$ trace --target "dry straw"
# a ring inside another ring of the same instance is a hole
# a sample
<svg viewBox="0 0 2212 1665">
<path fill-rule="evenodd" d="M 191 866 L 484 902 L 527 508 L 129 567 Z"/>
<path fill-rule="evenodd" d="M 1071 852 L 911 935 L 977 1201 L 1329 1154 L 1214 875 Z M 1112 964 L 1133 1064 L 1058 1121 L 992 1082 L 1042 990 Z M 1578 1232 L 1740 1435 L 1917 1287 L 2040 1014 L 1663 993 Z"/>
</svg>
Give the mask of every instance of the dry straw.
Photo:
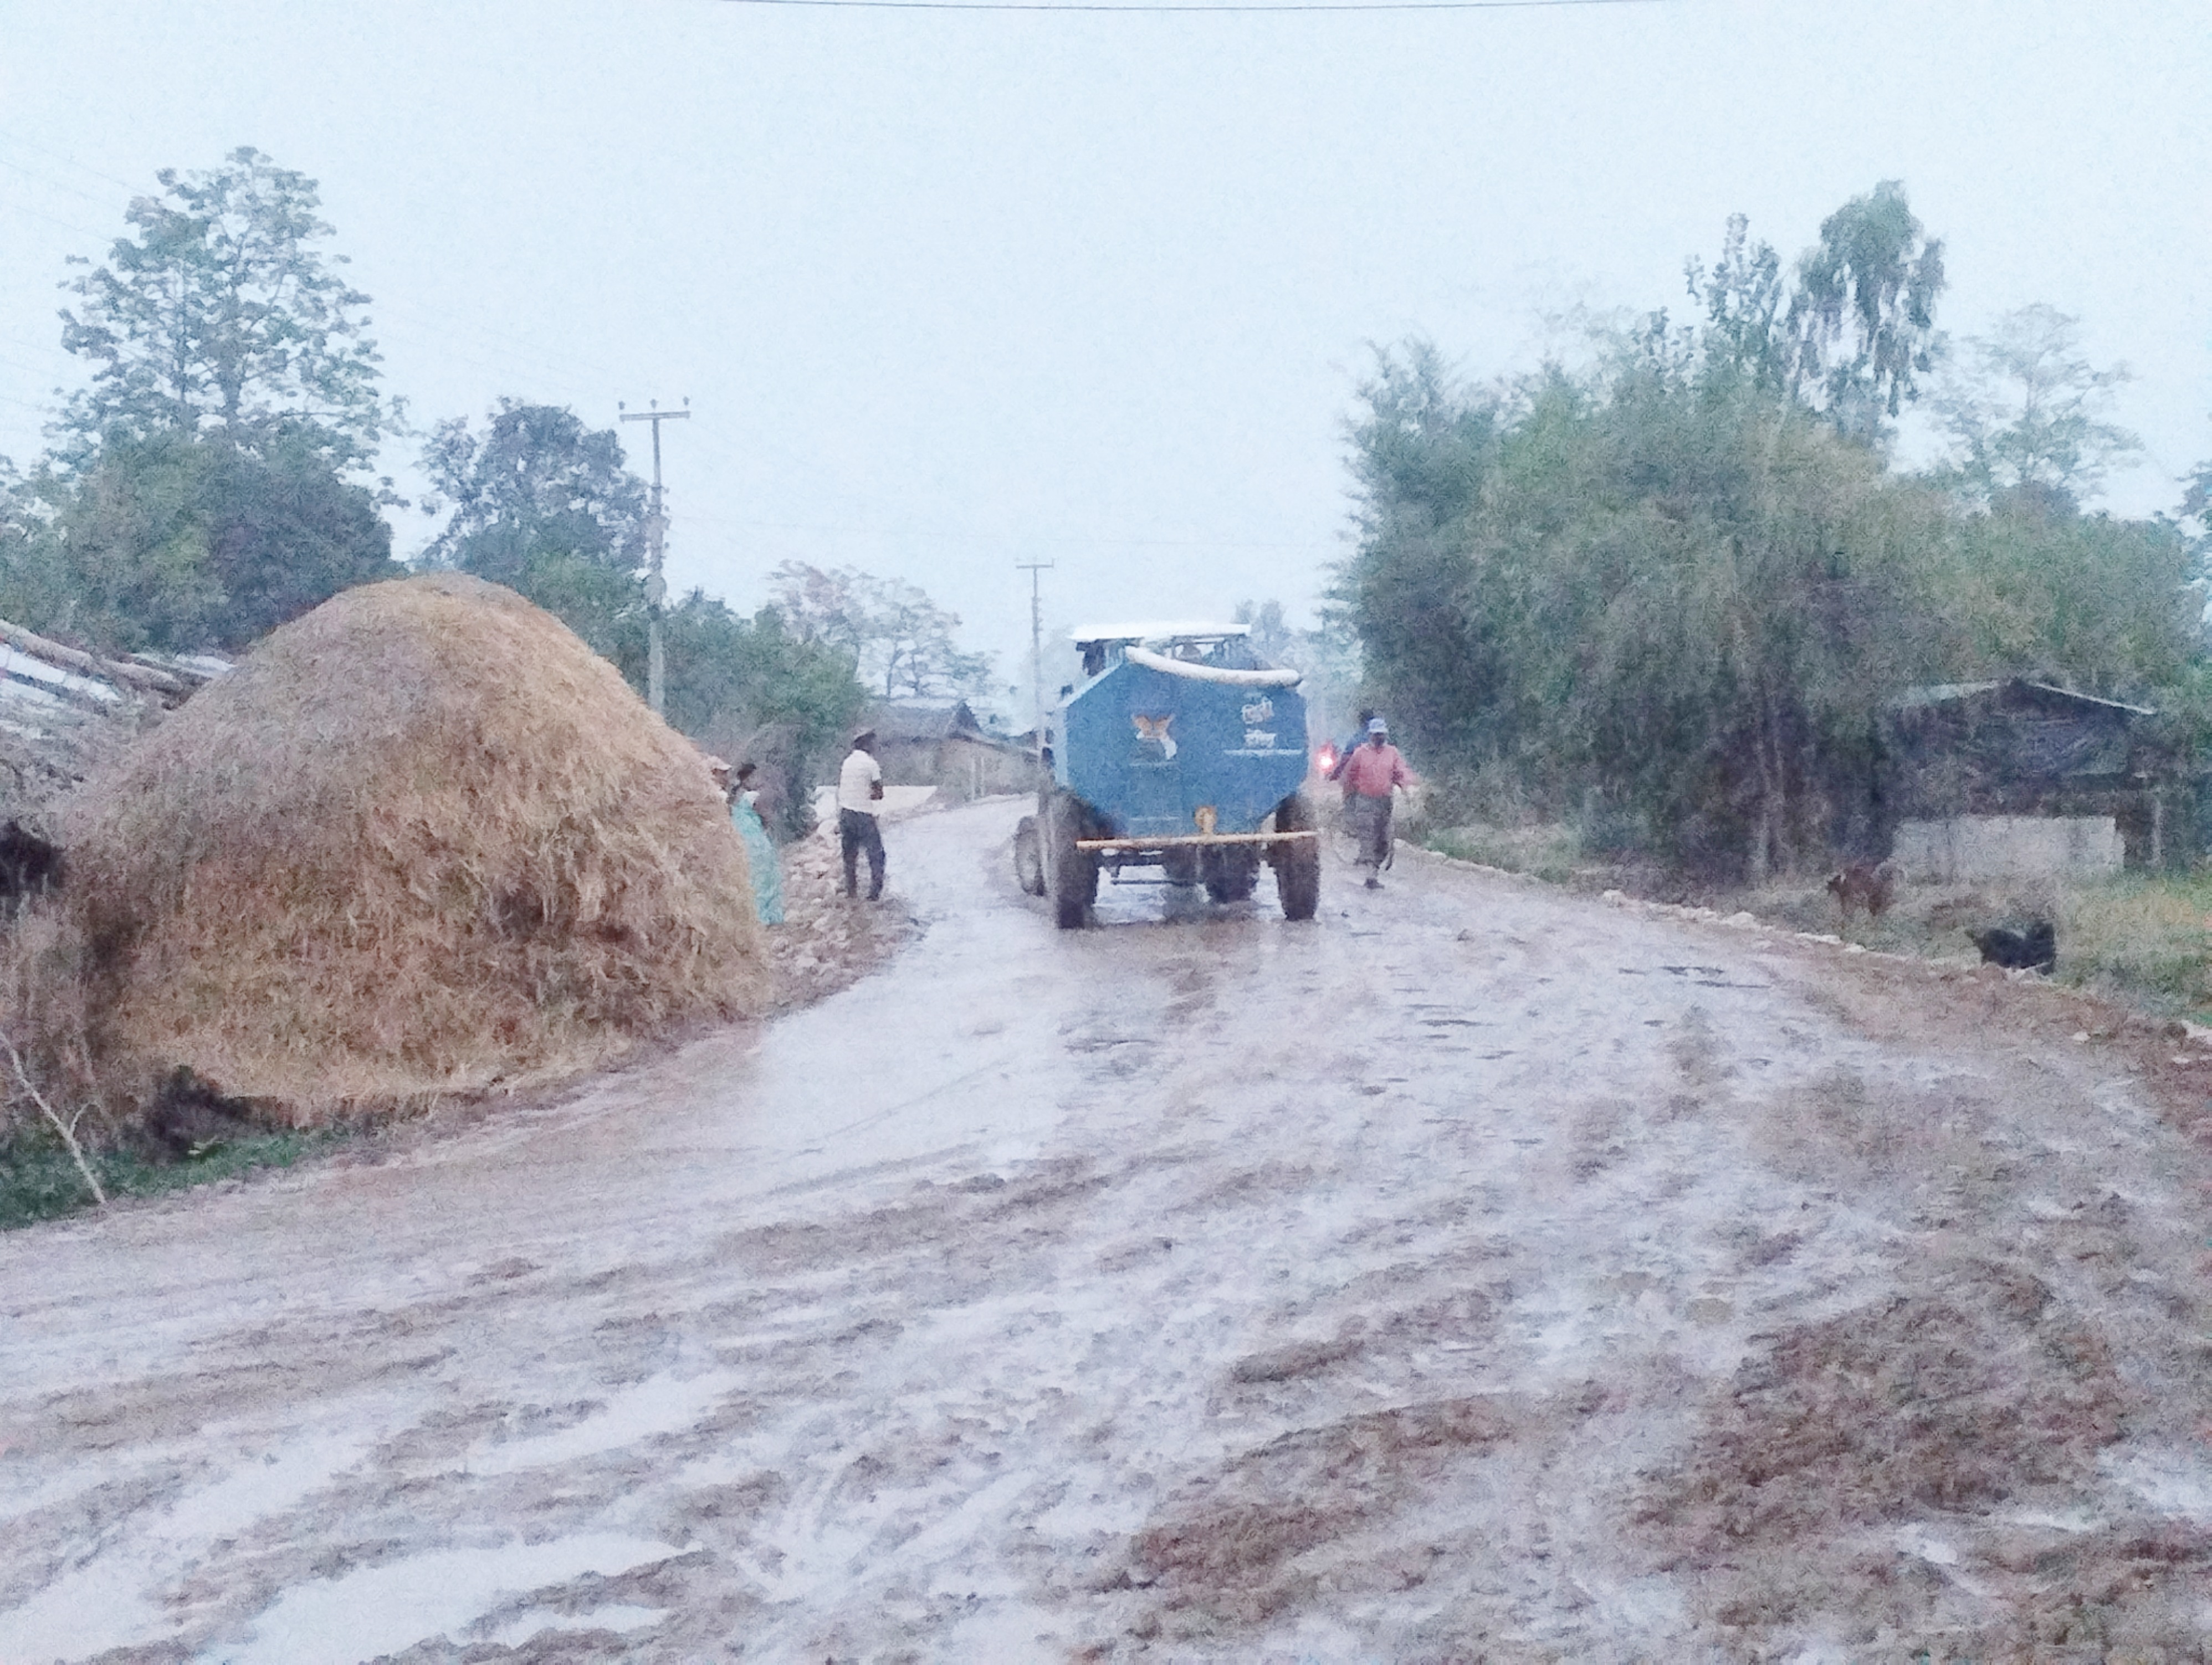
<svg viewBox="0 0 2212 1665">
<path fill-rule="evenodd" d="M 185 1066 L 226 1094 L 272 1102 L 293 1123 L 589 1066 L 671 1025 L 759 1009 L 766 982 L 742 845 L 694 747 L 653 715 L 617 673 L 556 620 L 506 590 L 453 574 L 356 588 L 270 635 L 234 672 L 201 692 L 63 810 L 70 871 L 62 922 L 86 975 L 94 1073 L 111 1097 Z"/>
</svg>

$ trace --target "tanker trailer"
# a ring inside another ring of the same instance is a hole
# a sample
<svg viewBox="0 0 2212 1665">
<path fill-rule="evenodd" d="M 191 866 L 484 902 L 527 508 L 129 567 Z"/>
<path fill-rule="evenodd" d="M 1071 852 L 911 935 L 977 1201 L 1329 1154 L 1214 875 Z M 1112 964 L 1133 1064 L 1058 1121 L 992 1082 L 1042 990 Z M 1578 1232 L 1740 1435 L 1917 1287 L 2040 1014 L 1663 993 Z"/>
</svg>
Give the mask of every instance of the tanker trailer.
<svg viewBox="0 0 2212 1665">
<path fill-rule="evenodd" d="M 1030 894 L 1049 896 L 1061 929 L 1083 926 L 1096 898 L 1099 873 L 1156 866 L 1172 884 L 1202 884 L 1217 903 L 1249 898 L 1263 863 L 1273 867 L 1283 915 L 1293 921 L 1311 919 L 1317 909 L 1320 865 L 1316 817 L 1302 789 L 1310 768 L 1301 671 L 1265 665 L 1250 648 L 1244 626 L 1146 625 L 1088 628 L 1074 634 L 1084 663 L 1083 680 L 1066 691 L 1049 725 L 1051 780 L 1040 792 L 1037 816 L 1023 819 L 1014 841 L 1018 879 Z"/>
</svg>

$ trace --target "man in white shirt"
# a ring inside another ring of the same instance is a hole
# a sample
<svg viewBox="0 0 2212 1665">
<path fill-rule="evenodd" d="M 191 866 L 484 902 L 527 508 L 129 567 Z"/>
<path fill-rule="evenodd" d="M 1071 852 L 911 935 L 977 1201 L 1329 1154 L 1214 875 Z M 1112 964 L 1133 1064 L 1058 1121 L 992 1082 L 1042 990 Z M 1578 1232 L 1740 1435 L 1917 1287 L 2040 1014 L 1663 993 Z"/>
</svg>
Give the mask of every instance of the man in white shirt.
<svg viewBox="0 0 2212 1665">
<path fill-rule="evenodd" d="M 872 754 L 876 736 L 872 730 L 865 730 L 853 737 L 853 748 L 841 767 L 837 795 L 839 832 L 844 877 L 844 894 L 849 897 L 857 894 L 857 860 L 862 850 L 867 854 L 871 875 L 870 901 L 880 898 L 884 880 L 885 854 L 879 831 L 878 803 L 884 798 L 881 766 Z"/>
</svg>

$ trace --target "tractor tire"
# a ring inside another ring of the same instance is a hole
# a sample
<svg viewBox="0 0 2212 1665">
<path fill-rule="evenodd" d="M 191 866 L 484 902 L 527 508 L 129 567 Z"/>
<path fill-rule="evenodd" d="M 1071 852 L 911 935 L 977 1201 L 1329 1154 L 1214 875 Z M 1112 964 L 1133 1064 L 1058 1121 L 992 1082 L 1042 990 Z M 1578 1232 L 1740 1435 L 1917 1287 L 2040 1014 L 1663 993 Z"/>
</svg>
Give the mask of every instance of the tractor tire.
<svg viewBox="0 0 2212 1665">
<path fill-rule="evenodd" d="M 1035 817 L 1024 817 L 1018 823 L 1013 838 L 1013 859 L 1018 884 L 1024 893 L 1034 896 L 1042 896 L 1046 892 L 1042 843 Z"/>
<path fill-rule="evenodd" d="M 1275 868 L 1279 899 L 1285 920 L 1294 921 L 1310 921 L 1318 910 L 1321 868 L 1319 840 L 1305 839 L 1273 847 L 1270 858 Z M 1310 830 L 1317 824 L 1310 805 L 1302 793 L 1284 799 L 1274 813 L 1274 830 L 1279 832 Z"/>
<path fill-rule="evenodd" d="M 1083 927 L 1096 898 L 1099 867 L 1095 854 L 1076 849 L 1076 841 L 1085 834 L 1089 820 L 1079 800 L 1063 793 L 1054 798 L 1048 810 L 1049 859 L 1048 871 L 1057 925 L 1063 931 Z"/>
</svg>

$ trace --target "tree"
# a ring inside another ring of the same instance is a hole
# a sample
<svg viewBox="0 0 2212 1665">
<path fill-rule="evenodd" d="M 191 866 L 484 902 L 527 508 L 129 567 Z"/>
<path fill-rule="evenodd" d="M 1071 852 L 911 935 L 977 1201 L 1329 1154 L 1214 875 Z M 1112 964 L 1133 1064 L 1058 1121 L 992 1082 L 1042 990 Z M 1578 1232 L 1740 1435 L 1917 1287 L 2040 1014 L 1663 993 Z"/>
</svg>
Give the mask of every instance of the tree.
<svg viewBox="0 0 2212 1665">
<path fill-rule="evenodd" d="M 64 284 L 80 304 L 63 311 L 64 349 L 95 364 L 92 383 L 71 402 L 60 427 L 76 443 L 64 460 L 74 464 L 110 434 L 142 441 L 171 430 L 213 438 L 245 453 L 310 450 L 341 470 L 366 464 L 398 416 L 377 395 L 379 354 L 366 333 L 368 299 L 331 270 L 347 259 L 316 247 L 334 228 L 319 218 L 315 182 L 243 147 L 216 170 L 159 173 L 161 195 L 134 198 L 125 216 L 137 231 L 113 242 L 106 263 Z"/>
<path fill-rule="evenodd" d="M 1950 476 L 1970 500 L 1984 506 L 2008 497 L 2069 513 L 2095 491 L 2111 466 L 2142 448 L 2136 434 L 2101 419 L 2112 403 L 2114 390 L 2131 379 L 2124 366 L 2098 369 L 2079 355 L 2080 319 L 2038 303 L 2006 313 L 1988 337 L 1969 337 L 1935 404 L 1940 422 L 1951 437 Z"/>
<path fill-rule="evenodd" d="M 1416 339 L 1397 353 L 1377 350 L 1376 372 L 1359 391 L 1367 413 L 1349 426 L 1360 551 L 1339 578 L 1333 594 L 1356 630 L 1377 692 L 1385 692 L 1402 732 L 1471 757 L 1502 745 L 1498 720 L 1502 687 L 1485 609 L 1478 605 L 1469 525 L 1496 466 L 1504 404 L 1458 388 L 1434 344 Z"/>
<path fill-rule="evenodd" d="M 12 618 L 33 629 L 84 640 L 106 651 L 238 649 L 348 586 L 400 574 L 390 555 L 391 533 L 370 491 L 339 478 L 317 455 L 280 453 L 266 459 L 171 429 L 139 441 L 116 436 L 75 471 L 40 471 L 16 495 L 26 507 L 14 539 L 0 539 L 0 594 Z"/>
<path fill-rule="evenodd" d="M 446 525 L 423 553 L 426 563 L 454 568 L 505 585 L 552 612 L 641 686 L 647 650 L 643 580 L 647 488 L 626 466 L 614 431 L 588 429 L 571 410 L 501 398 L 481 437 L 460 417 L 438 423 L 422 453 L 422 464 L 442 500 L 426 506 L 434 513 L 447 509 Z"/>
<path fill-rule="evenodd" d="M 1369 689 L 1447 778 L 1510 780 L 1522 796 L 1693 861 L 1762 870 L 1822 847 L 1857 812 L 1877 702 L 1933 660 L 1907 534 L 1918 501 L 1885 487 L 1875 459 L 1776 397 L 1752 368 L 1729 379 L 1679 355 L 1656 361 L 1632 352 L 1583 380 L 1551 369 L 1503 397 L 1440 386 L 1402 364 L 1370 386 L 1372 418 L 1355 428 L 1363 538 L 1340 587 L 1364 649 Z M 1420 454 L 1410 454 L 1402 410 L 1411 389 L 1422 411 Z M 1437 480 L 1461 482 L 1438 515 Z"/>
<path fill-rule="evenodd" d="M 392 529 L 381 515 L 379 495 L 336 472 L 311 444 L 277 444 L 256 453 L 200 442 L 206 459 L 201 503 L 207 548 L 207 574 L 226 595 L 210 635 L 216 647 L 234 653 L 347 587 L 404 575 L 392 555 Z"/>
<path fill-rule="evenodd" d="M 2212 464 L 2197 476 L 2178 524 L 2056 513 L 2022 487 L 2038 480 L 2080 490 L 2118 440 L 2097 428 L 2094 396 L 2108 385 L 2073 352 L 2064 319 L 2034 318 L 2002 337 L 1990 363 L 2014 376 L 2013 403 L 1978 429 L 1997 490 L 1984 512 L 1884 465 L 1881 427 L 1930 363 L 1941 254 L 1888 185 L 1831 216 L 1785 298 L 1780 262 L 1733 219 L 1717 264 L 1686 269 L 1701 313 L 1680 327 L 1655 313 L 1583 374 L 1549 366 L 1513 385 L 1468 387 L 1425 343 L 1382 357 L 1350 433 L 1359 539 L 1332 594 L 1360 639 L 1366 693 L 1425 756 L 1447 801 L 1506 798 L 1581 823 L 1586 837 L 1755 877 L 1840 849 L 1863 855 L 1881 827 L 1879 764 L 1886 702 L 1909 685 L 2026 674 L 2188 714 L 2184 726 L 2212 732 L 2202 589 L 2212 539 Z"/>
<path fill-rule="evenodd" d="M 2189 544 L 2200 565 L 2200 577 L 2209 575 L 2203 569 L 2212 565 L 2212 459 L 2200 464 L 2185 481 L 2180 517 L 2185 532 L 2193 532 Z"/>
<path fill-rule="evenodd" d="M 788 738 L 754 760 L 787 772 L 766 801 L 777 834 L 787 837 L 804 835 L 812 820 L 804 788 L 836 766 L 866 698 L 842 652 L 793 635 L 775 608 L 763 609 L 748 621 L 734 614 L 722 602 L 694 589 L 667 611 L 664 621 L 668 665 L 667 711 L 671 723 L 694 737 L 711 737 L 736 762 L 739 747 L 780 731 Z"/>
<path fill-rule="evenodd" d="M 502 398 L 480 433 L 459 417 L 436 424 L 422 456 L 447 521 L 424 552 L 424 562 L 470 573 L 512 588 L 557 617 L 642 692 L 648 671 L 644 562 L 647 489 L 628 468 L 615 431 L 590 429 L 569 409 Z M 670 725 L 691 736 L 789 724 L 802 777 L 842 742 L 863 698 L 844 649 L 792 630 L 774 609 L 747 620 L 696 588 L 665 609 L 665 712 Z"/>
<path fill-rule="evenodd" d="M 1271 599 L 1262 603 L 1243 602 L 1237 606 L 1231 621 L 1248 627 L 1248 642 L 1260 659 L 1273 665 L 1297 665 L 1298 635 L 1288 624 L 1280 600 Z"/>
<path fill-rule="evenodd" d="M 827 569 L 788 561 L 770 573 L 771 594 L 781 615 L 800 639 L 829 646 L 846 655 L 855 676 L 883 697 L 980 696 L 994 686 L 991 655 L 963 653 L 953 640 L 961 621 L 911 583 L 881 578 L 850 568 Z"/>
<path fill-rule="evenodd" d="M 565 554 L 611 571 L 635 571 L 646 561 L 647 486 L 628 469 L 615 431 L 590 429 L 568 408 L 501 399 L 480 438 L 462 417 L 437 423 L 422 453 L 422 463 L 444 501 L 429 506 L 434 513 L 449 503 L 447 523 L 428 549 L 432 561 L 507 584 L 551 553 Z"/>
<path fill-rule="evenodd" d="M 2048 513 L 2034 504 L 2013 503 L 1955 519 L 1942 559 L 1930 564 L 1932 605 L 1950 621 L 1959 647 L 1960 679 L 2019 673 L 2100 695 L 2164 706 L 2167 690 L 2191 681 L 2205 646 L 2202 599 L 2187 540 L 2172 523 Z"/>
<path fill-rule="evenodd" d="M 135 198 L 106 263 L 64 284 L 79 305 L 63 311 L 63 346 L 95 368 L 54 430 L 62 443 L 19 496 L 34 504 L 31 522 L 7 553 L 9 603 L 54 629 L 117 650 L 140 647 L 237 648 L 349 585 L 391 574 L 388 480 L 372 489 L 352 479 L 398 418 L 376 393 L 376 350 L 365 336 L 367 297 L 344 284 L 316 243 L 332 230 L 317 217 L 314 183 L 246 148 L 212 172 L 159 173 L 162 194 Z"/>
<path fill-rule="evenodd" d="M 1739 214 L 1728 219 L 1720 257 L 1710 269 L 1694 258 L 1686 263 L 1685 275 L 1689 295 L 1703 305 L 1705 319 L 1692 338 L 1696 366 L 1726 385 L 1742 382 L 1776 393 L 1788 387 L 1792 355 L 1781 323 L 1788 297 L 1778 255 L 1770 243 L 1749 241 L 1747 216 Z"/>
<path fill-rule="evenodd" d="M 1866 444 L 1878 443 L 1904 401 L 1915 396 L 1917 376 L 1931 369 L 1936 340 L 1933 305 L 1946 283 L 1941 240 L 1929 240 L 1910 209 L 1902 182 L 1887 179 L 1866 196 L 1854 198 L 1821 223 L 1820 242 L 1800 259 L 1784 324 L 1795 343 L 1792 390 L 1826 414 L 1841 432 Z"/>
</svg>

